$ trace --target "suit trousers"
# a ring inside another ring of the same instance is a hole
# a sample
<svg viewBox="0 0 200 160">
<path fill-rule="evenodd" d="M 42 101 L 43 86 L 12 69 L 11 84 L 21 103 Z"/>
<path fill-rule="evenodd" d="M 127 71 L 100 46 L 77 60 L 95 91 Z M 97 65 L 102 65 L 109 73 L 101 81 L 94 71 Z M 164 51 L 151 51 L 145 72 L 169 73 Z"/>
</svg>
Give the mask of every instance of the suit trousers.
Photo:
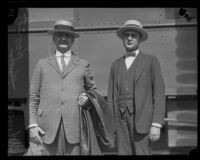
<svg viewBox="0 0 200 160">
<path fill-rule="evenodd" d="M 43 144 L 43 150 L 42 155 L 79 155 L 80 151 L 80 143 L 72 144 L 68 143 L 68 142 L 65 135 L 64 127 L 62 117 L 61 119 L 58 131 L 54 141 L 52 144 Z"/>
<path fill-rule="evenodd" d="M 134 113 L 132 113 L 130 114 L 127 107 L 123 113 L 119 110 L 118 109 L 117 120 L 117 144 L 118 154 L 121 155 L 151 155 L 151 151 L 150 142 L 148 134 L 141 134 L 136 132 L 134 122 Z"/>
</svg>

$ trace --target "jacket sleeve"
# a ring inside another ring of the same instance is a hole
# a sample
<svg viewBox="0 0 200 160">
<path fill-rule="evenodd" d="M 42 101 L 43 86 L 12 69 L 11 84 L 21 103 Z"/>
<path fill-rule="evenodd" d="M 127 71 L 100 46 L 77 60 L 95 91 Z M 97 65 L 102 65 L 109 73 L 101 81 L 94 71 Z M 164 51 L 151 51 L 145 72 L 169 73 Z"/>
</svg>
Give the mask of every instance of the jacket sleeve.
<svg viewBox="0 0 200 160">
<path fill-rule="evenodd" d="M 85 71 L 84 83 L 84 87 L 86 91 L 90 89 L 97 89 L 94 78 L 90 65 L 91 64 L 87 64 Z"/>
<path fill-rule="evenodd" d="M 29 103 L 29 108 L 28 106 L 29 110 L 28 112 L 29 114 L 29 125 L 35 123 L 37 124 L 37 112 L 40 100 L 40 94 L 41 80 L 42 76 L 41 75 L 41 67 L 40 62 L 39 60 L 33 72 L 33 74 L 32 79 L 30 84 Z"/>
<path fill-rule="evenodd" d="M 155 123 L 164 124 L 165 110 L 165 86 L 163 76 L 162 76 L 160 64 L 157 58 L 158 57 L 153 57 L 152 70 L 152 76 L 153 98 L 153 108 L 154 106 L 153 114 L 153 118 L 152 123 Z"/>
</svg>

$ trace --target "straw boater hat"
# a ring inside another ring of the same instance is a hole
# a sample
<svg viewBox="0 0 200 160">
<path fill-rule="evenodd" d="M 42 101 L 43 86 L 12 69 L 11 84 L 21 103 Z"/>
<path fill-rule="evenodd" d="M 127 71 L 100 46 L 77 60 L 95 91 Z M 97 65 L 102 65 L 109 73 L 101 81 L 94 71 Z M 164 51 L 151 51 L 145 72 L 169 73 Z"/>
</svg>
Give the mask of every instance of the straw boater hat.
<svg viewBox="0 0 200 160">
<path fill-rule="evenodd" d="M 141 41 L 145 41 L 148 37 L 148 33 L 144 30 L 142 25 L 139 21 L 135 20 L 127 20 L 122 27 L 121 27 L 117 30 L 117 34 L 120 39 L 122 39 L 123 35 L 124 32 L 128 30 L 131 30 L 139 32 L 141 35 Z"/>
<path fill-rule="evenodd" d="M 75 32 L 73 23 L 70 21 L 62 20 L 60 20 L 56 21 L 54 25 L 54 29 L 47 32 L 51 35 L 58 32 L 63 32 L 71 34 L 75 37 L 73 38 L 78 38 L 79 36 L 79 34 Z"/>
</svg>

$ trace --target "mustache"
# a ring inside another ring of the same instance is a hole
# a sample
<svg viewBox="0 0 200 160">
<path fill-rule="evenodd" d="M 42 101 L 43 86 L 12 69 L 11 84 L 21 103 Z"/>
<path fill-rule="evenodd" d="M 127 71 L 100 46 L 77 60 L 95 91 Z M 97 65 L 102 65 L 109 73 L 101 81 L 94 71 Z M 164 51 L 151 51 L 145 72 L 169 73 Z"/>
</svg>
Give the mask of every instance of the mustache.
<svg viewBox="0 0 200 160">
<path fill-rule="evenodd" d="M 137 44 L 137 41 L 131 40 L 130 41 L 126 41 L 126 44 Z"/>
</svg>

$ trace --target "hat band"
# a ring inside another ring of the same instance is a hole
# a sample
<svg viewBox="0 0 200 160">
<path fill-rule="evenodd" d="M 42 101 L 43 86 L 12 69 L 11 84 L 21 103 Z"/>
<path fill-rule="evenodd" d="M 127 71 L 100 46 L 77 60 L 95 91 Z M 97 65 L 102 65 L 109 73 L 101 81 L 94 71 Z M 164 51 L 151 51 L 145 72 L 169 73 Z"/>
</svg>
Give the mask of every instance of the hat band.
<svg viewBox="0 0 200 160">
<path fill-rule="evenodd" d="M 63 30 L 70 31 L 74 31 L 74 28 L 70 26 L 62 25 L 55 25 L 54 28 L 56 30 Z"/>
<path fill-rule="evenodd" d="M 144 28 L 138 25 L 132 24 L 128 24 L 124 27 L 133 27 L 142 28 Z"/>
</svg>

